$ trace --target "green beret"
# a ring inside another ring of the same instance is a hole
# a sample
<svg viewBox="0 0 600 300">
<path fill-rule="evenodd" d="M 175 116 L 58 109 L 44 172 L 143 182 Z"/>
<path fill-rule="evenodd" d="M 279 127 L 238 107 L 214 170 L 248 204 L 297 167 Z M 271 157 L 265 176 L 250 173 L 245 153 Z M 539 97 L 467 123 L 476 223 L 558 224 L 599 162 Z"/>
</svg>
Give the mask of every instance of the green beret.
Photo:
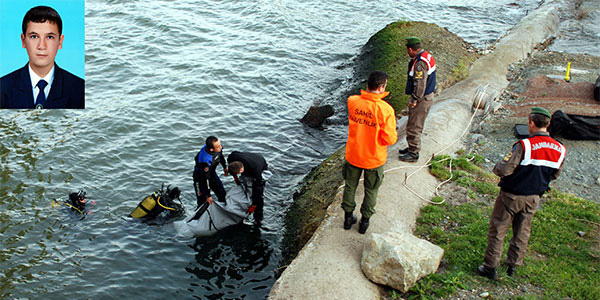
<svg viewBox="0 0 600 300">
<path fill-rule="evenodd" d="M 539 114 L 549 117 L 547 118 L 551 118 L 551 115 L 549 111 L 544 108 L 538 107 L 533 107 L 531 111 L 531 114 Z"/>
<path fill-rule="evenodd" d="M 421 40 L 417 37 L 407 37 L 406 40 L 406 45 L 409 46 L 422 43 L 421 42 Z"/>
</svg>

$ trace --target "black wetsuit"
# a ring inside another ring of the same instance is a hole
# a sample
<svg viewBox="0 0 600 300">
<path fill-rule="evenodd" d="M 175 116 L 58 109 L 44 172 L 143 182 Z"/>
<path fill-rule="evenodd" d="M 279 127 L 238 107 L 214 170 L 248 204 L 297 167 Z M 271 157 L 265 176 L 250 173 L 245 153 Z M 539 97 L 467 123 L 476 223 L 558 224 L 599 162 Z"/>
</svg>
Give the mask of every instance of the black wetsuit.
<svg viewBox="0 0 600 300">
<path fill-rule="evenodd" d="M 264 200 L 263 197 L 265 183 L 262 177 L 262 172 L 268 169 L 267 163 L 262 155 L 254 153 L 234 151 L 227 157 L 227 161 L 230 165 L 231 162 L 238 161 L 242 163 L 244 167 L 244 171 L 241 176 L 252 178 L 252 204 L 256 206 L 254 213 L 255 220 L 260 222 L 263 217 Z"/>
<path fill-rule="evenodd" d="M 216 173 L 216 169 L 219 164 L 221 164 L 225 170 L 227 167 L 224 156 L 223 156 L 222 152 L 210 153 L 205 149 L 204 145 L 195 158 L 195 167 L 193 175 L 195 191 L 197 198 L 197 204 L 199 208 L 205 201 L 209 197 L 211 197 L 211 189 L 215 194 L 219 202 L 226 202 L 226 192 L 220 179 Z"/>
</svg>

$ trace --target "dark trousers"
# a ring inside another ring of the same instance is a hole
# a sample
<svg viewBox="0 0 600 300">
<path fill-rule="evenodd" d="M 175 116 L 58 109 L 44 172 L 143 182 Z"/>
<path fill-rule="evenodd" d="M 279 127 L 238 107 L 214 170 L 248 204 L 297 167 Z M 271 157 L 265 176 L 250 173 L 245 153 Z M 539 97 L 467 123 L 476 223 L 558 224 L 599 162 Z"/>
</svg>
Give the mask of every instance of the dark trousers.
<svg viewBox="0 0 600 300">
<path fill-rule="evenodd" d="M 409 111 L 408 120 L 406 126 L 406 138 L 408 145 L 409 151 L 413 153 L 419 153 L 421 146 L 421 135 L 424 127 L 424 123 L 432 105 L 433 93 L 431 93 L 421 100 L 417 104 L 414 108 L 410 108 Z"/>
<path fill-rule="evenodd" d="M 217 197 L 212 199 L 222 202 L 226 202 L 226 192 L 222 183 L 216 172 L 209 172 L 208 174 L 209 178 L 208 179 L 209 187 L 214 195 Z M 194 186 L 197 199 L 197 206 L 200 207 L 206 200 L 208 195 L 201 190 L 200 186 L 202 181 L 206 179 L 199 175 L 194 173 L 193 177 L 194 181 Z"/>
<path fill-rule="evenodd" d="M 356 190 L 362 173 L 364 172 L 364 198 L 360 209 L 362 217 L 369 218 L 375 213 L 375 207 L 377 198 L 378 190 L 382 183 L 384 177 L 383 170 L 383 166 L 372 169 L 363 169 L 352 165 L 346 161 L 344 161 L 342 172 L 342 175 L 345 180 L 345 185 L 343 195 L 342 209 L 346 212 L 353 212 L 356 206 L 355 197 Z"/>
<path fill-rule="evenodd" d="M 252 186 L 252 205 L 255 205 L 254 216 L 255 220 L 259 222 L 262 221 L 264 213 L 264 198 L 263 198 L 265 182 L 261 180 L 254 179 Z"/>
<path fill-rule="evenodd" d="M 539 195 L 530 195 L 526 196 L 516 195 L 507 192 L 501 191 L 496 200 L 490 220 L 488 234 L 488 243 L 485 254 L 484 261 L 484 265 L 491 268 L 497 268 L 501 259 L 503 249 L 504 239 L 509 228 L 512 225 L 513 234 L 507 254 L 506 264 L 513 266 L 517 266 L 522 265 L 524 257 L 530 236 L 532 219 L 539 205 Z"/>
</svg>

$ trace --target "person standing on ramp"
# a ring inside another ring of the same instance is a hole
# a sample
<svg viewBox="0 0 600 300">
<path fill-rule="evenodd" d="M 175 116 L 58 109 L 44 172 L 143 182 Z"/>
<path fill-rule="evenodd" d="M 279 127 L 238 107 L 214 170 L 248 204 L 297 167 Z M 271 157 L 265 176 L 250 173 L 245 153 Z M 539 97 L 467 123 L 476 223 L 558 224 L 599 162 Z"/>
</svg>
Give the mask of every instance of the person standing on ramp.
<svg viewBox="0 0 600 300">
<path fill-rule="evenodd" d="M 342 168 L 342 175 L 345 180 L 342 207 L 345 212 L 344 229 L 348 230 L 357 222 L 357 218 L 353 213 L 356 205 L 355 198 L 356 189 L 362 173 L 364 172 L 364 198 L 360 209 L 362 216 L 359 226 L 359 233 L 364 234 L 369 226 L 369 219 L 374 214 L 378 190 L 383 180 L 383 167 L 387 158 L 387 146 L 392 145 L 397 141 L 396 120 L 394 110 L 383 98 L 390 94 L 386 90 L 388 77 L 386 73 L 381 71 L 374 71 L 368 78 L 367 91 L 361 90 L 361 94 L 350 96 L 347 101 L 349 116 L 348 138 L 346 145 L 345 161 Z"/>
</svg>

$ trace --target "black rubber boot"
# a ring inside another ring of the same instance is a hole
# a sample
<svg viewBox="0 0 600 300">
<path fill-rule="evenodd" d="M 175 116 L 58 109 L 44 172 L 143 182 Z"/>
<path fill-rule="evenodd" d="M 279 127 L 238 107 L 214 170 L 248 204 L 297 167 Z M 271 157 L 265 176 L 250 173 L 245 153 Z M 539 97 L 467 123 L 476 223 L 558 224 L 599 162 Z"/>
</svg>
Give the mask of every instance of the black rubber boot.
<svg viewBox="0 0 600 300">
<path fill-rule="evenodd" d="M 399 160 L 407 162 L 414 162 L 418 161 L 419 157 L 419 153 L 407 152 L 404 154 L 399 155 Z"/>
<path fill-rule="evenodd" d="M 399 154 L 407 154 L 405 153 L 409 152 L 409 148 L 407 147 L 408 148 L 401 149 L 399 150 Z"/>
<path fill-rule="evenodd" d="M 483 276 L 493 280 L 498 280 L 498 274 L 496 268 L 490 268 L 483 265 L 480 265 L 477 270 L 477 273 L 481 276 Z"/>
<path fill-rule="evenodd" d="M 361 220 L 360 220 L 358 232 L 361 234 L 365 234 L 366 231 L 369 226 L 369 218 L 361 217 Z"/>
<path fill-rule="evenodd" d="M 344 229 L 347 230 L 351 229 L 352 225 L 356 223 L 357 221 L 357 217 L 351 212 L 345 212 Z"/>
<path fill-rule="evenodd" d="M 509 265 L 507 269 L 507 274 L 508 276 L 513 277 L 515 275 L 515 271 L 516 267 L 515 266 L 511 266 Z"/>
</svg>

